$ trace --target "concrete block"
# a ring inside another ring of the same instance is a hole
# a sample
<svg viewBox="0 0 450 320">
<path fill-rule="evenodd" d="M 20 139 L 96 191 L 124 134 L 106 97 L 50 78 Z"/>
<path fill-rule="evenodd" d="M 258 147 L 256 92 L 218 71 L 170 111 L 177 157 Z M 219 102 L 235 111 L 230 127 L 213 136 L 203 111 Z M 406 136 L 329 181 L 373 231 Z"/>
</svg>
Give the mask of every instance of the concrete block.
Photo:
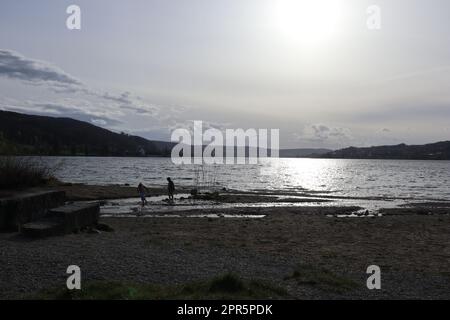
<svg viewBox="0 0 450 320">
<path fill-rule="evenodd" d="M 18 192 L 8 197 L 0 198 L 0 231 L 17 231 L 23 223 L 24 224 L 41 219 L 47 214 L 48 209 L 60 206 L 64 204 L 66 199 L 64 191 L 24 191 L 22 192 Z"/>
</svg>

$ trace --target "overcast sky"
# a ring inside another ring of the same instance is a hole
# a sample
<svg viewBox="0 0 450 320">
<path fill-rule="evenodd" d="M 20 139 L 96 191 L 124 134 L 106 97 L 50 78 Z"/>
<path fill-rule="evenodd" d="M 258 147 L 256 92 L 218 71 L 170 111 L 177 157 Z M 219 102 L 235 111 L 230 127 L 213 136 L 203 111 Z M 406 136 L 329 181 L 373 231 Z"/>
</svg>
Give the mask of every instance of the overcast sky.
<svg viewBox="0 0 450 320">
<path fill-rule="evenodd" d="M 281 147 L 339 147 L 405 143 L 416 144 L 450 139 L 450 2 L 446 0 L 341 0 L 219 0 L 45 1 L 2 0 L 0 4 L 0 109 L 47 115 L 72 117 L 118 131 L 124 131 L 154 139 L 170 140 L 171 129 L 189 125 L 191 120 L 202 120 L 209 126 L 220 128 L 280 128 Z M 66 25 L 66 9 L 71 3 L 81 6 L 81 30 L 67 30 Z M 381 9 L 381 30 L 368 30 L 366 7 L 376 3 Z"/>
</svg>

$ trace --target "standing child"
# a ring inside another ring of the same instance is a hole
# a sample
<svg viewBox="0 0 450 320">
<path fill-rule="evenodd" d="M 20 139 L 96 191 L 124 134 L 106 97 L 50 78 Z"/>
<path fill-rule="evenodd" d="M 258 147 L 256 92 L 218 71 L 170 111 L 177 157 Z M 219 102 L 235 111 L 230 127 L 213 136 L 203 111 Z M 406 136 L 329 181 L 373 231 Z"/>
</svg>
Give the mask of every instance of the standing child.
<svg viewBox="0 0 450 320">
<path fill-rule="evenodd" d="M 146 191 L 148 191 L 147 187 L 145 186 L 141 183 L 140 182 L 137 188 L 139 194 L 141 199 L 142 206 L 145 206 L 147 204 L 146 195 Z"/>
<path fill-rule="evenodd" d="M 167 178 L 168 184 L 168 191 L 169 201 L 173 202 L 174 198 L 173 195 L 175 190 L 175 186 L 173 182 L 170 177 Z"/>
</svg>

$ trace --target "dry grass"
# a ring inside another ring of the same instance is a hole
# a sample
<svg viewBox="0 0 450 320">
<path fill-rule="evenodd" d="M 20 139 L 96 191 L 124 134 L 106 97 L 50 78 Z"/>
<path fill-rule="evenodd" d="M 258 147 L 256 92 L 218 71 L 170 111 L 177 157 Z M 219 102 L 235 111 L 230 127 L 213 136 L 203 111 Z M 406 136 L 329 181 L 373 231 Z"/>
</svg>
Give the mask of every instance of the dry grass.
<svg viewBox="0 0 450 320">
<path fill-rule="evenodd" d="M 43 185 L 53 178 L 52 174 L 53 170 L 37 158 L 25 157 L 9 157 L 0 157 L 0 189 L 18 189 Z"/>
</svg>

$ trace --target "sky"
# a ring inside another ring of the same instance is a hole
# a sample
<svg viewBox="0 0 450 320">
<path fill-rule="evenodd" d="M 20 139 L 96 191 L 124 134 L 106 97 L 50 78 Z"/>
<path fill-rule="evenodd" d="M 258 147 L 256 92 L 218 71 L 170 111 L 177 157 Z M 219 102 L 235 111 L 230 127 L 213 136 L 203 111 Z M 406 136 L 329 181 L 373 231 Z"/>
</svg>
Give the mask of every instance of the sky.
<svg viewBox="0 0 450 320">
<path fill-rule="evenodd" d="M 122 131 L 152 139 L 168 141 L 174 128 L 190 128 L 194 120 L 201 120 L 206 128 L 231 129 L 279 129 L 281 148 L 336 148 L 400 143 L 419 144 L 450 139 L 450 2 L 446 0 L 141 0 L 124 1 L 112 0 L 47 0 L 33 1 L 1 0 L 0 5 L 0 109 L 35 114 L 75 118 L 116 131 Z M 81 8 L 81 30 L 69 30 L 66 26 L 66 8 L 73 3 Z M 381 9 L 380 29 L 372 30 L 366 25 L 373 12 L 366 12 L 372 4 Z"/>
</svg>

